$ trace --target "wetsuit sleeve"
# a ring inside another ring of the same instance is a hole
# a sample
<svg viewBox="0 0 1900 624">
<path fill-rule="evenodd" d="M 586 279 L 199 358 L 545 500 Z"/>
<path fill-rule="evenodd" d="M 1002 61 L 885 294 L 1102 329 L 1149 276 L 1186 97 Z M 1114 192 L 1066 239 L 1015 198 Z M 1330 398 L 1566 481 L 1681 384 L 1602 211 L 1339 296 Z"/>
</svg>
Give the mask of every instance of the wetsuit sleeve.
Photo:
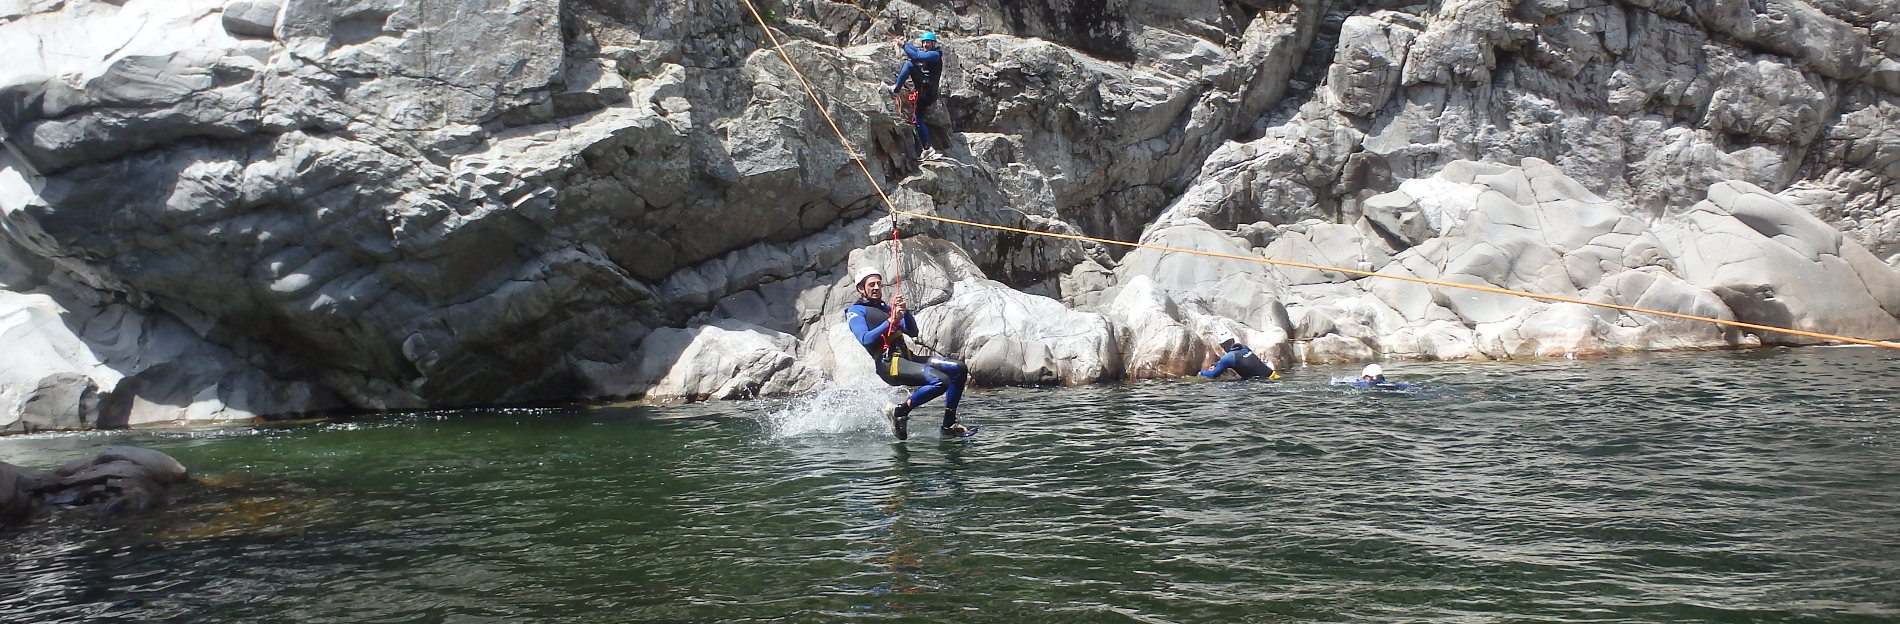
<svg viewBox="0 0 1900 624">
<path fill-rule="evenodd" d="M 900 323 L 902 331 L 908 336 L 915 337 L 919 335 L 919 328 L 915 320 L 915 314 L 907 313 Z"/>
<path fill-rule="evenodd" d="M 904 51 L 908 58 L 913 62 L 939 61 L 942 57 L 942 50 L 922 50 L 915 47 L 907 41 L 903 46 Z"/>
<path fill-rule="evenodd" d="M 892 87 L 892 92 L 896 92 L 897 90 L 901 89 L 904 83 L 914 66 L 913 62 L 907 60 L 900 70 Z"/>
<path fill-rule="evenodd" d="M 862 345 L 868 346 L 874 344 L 888 329 L 888 321 L 873 327 L 867 326 L 867 321 L 860 307 L 855 306 L 847 310 L 847 320 L 849 328 Z"/>
<path fill-rule="evenodd" d="M 1234 352 L 1230 351 L 1225 354 L 1219 359 L 1214 367 L 1200 373 L 1201 376 L 1209 378 L 1216 378 L 1230 368 L 1234 366 L 1236 356 Z"/>
</svg>

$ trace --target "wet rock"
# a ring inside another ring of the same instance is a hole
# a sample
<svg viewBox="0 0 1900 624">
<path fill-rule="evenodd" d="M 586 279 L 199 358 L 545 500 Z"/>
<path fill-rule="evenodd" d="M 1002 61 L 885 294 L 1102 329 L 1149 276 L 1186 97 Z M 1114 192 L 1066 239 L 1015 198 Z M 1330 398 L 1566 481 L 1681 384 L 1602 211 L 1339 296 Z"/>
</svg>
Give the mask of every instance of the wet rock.
<svg viewBox="0 0 1900 624">
<path fill-rule="evenodd" d="M 4 462 L 0 462 L 0 527 L 13 526 L 25 523 L 32 518 L 40 507 L 34 493 L 50 477 L 50 473 L 20 467 Z"/>
<path fill-rule="evenodd" d="M 85 512 L 102 518 L 150 511 L 167 505 L 171 488 L 189 481 L 188 470 L 170 456 L 160 452 L 136 447 L 114 446 L 103 449 L 93 457 L 71 462 L 51 471 L 36 471 L 0 462 L 0 524 L 21 524 L 43 509 Z"/>
</svg>

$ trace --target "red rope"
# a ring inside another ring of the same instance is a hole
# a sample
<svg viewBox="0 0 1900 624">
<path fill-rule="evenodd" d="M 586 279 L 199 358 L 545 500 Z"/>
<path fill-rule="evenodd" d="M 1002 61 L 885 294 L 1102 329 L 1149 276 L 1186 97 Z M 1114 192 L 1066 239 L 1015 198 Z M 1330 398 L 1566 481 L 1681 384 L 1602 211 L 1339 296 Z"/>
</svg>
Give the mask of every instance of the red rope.
<svg viewBox="0 0 1900 624">
<path fill-rule="evenodd" d="M 892 225 L 892 244 L 893 258 L 891 266 L 892 279 L 887 285 L 890 290 L 890 301 L 895 302 L 900 293 L 901 261 L 899 246 L 899 234 L 897 216 L 894 211 L 891 217 Z M 896 331 L 900 320 L 893 314 L 888 322 L 885 337 L 886 350 L 890 355 L 889 374 L 894 377 L 897 373 L 897 360 L 899 356 L 896 352 L 892 340 L 892 333 Z"/>
</svg>

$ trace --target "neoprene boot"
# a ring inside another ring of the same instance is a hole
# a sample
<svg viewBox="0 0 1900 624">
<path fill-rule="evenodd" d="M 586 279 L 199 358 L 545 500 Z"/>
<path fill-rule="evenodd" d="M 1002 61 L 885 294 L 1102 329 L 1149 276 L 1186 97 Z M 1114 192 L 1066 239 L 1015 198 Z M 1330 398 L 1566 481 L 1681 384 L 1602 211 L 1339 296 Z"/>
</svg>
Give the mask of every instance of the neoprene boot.
<svg viewBox="0 0 1900 624">
<path fill-rule="evenodd" d="M 907 438 L 908 428 L 908 415 L 912 408 L 907 401 L 893 404 L 887 407 L 887 417 L 891 424 L 896 438 L 902 440 Z"/>
<path fill-rule="evenodd" d="M 942 426 L 940 428 L 940 432 L 943 436 L 950 437 L 966 437 L 974 432 L 971 429 L 960 423 L 955 408 L 947 408 L 945 412 Z"/>
</svg>

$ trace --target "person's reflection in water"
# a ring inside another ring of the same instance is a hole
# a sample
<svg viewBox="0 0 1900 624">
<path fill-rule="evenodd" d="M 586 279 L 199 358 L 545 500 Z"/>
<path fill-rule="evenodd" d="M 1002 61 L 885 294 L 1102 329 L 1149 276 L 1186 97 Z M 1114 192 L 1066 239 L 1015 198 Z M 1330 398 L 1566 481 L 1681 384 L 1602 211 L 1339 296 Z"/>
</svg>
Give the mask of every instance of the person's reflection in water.
<svg viewBox="0 0 1900 624">
<path fill-rule="evenodd" d="M 945 590 L 956 568 L 945 551 L 946 538 L 959 531 L 953 517 L 958 514 L 970 496 L 961 474 L 970 464 L 965 456 L 967 444 L 947 442 L 941 446 L 943 463 L 914 462 L 909 449 L 903 444 L 892 445 L 892 488 L 879 510 L 889 518 L 889 530 L 874 533 L 883 538 L 882 553 L 871 558 L 892 574 L 888 587 L 876 591 L 892 594 L 885 602 L 886 607 L 904 607 L 904 602 L 895 596 Z"/>
<path fill-rule="evenodd" d="M 889 496 L 879 510 L 891 521 L 887 532 L 881 531 L 876 534 L 887 536 L 882 553 L 871 558 L 891 573 L 888 587 L 880 589 L 879 593 L 900 594 L 915 594 L 921 589 L 913 576 L 914 572 L 922 569 L 921 534 L 910 523 L 907 517 L 909 501 L 914 489 L 910 452 L 905 444 L 893 445 L 892 472 L 894 482 Z M 886 601 L 886 606 L 895 606 L 900 603 L 893 598 Z"/>
</svg>

